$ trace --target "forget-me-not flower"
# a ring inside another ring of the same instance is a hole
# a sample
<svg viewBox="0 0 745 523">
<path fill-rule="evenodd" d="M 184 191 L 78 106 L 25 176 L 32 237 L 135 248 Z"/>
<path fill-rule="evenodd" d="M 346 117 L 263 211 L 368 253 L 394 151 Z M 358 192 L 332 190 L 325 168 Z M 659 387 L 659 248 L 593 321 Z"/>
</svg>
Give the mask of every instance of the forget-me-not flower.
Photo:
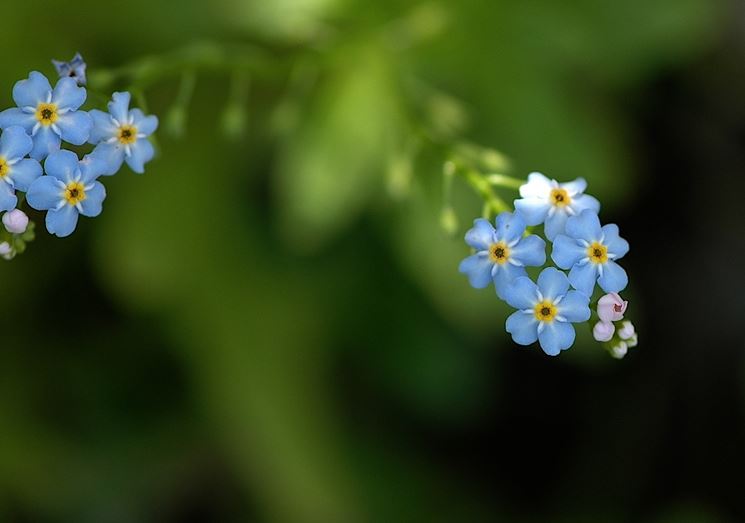
<svg viewBox="0 0 745 523">
<path fill-rule="evenodd" d="M 158 119 L 155 115 L 145 116 L 140 109 L 129 110 L 131 94 L 127 92 L 115 92 L 108 105 L 109 113 L 97 110 L 90 111 L 94 126 L 89 139 L 90 143 L 97 145 L 92 155 L 104 160 L 107 165 L 105 175 L 113 175 L 121 168 L 123 161 L 127 163 L 131 169 L 137 173 L 143 173 L 145 164 L 154 157 L 154 149 L 147 137 L 158 128 Z"/>
<path fill-rule="evenodd" d="M 54 89 L 43 74 L 33 71 L 27 79 L 17 82 L 13 89 L 13 98 L 18 107 L 4 110 L 0 114 L 0 128 L 4 129 L 13 126 L 22 126 L 33 137 L 33 148 L 29 155 L 36 160 L 42 160 L 51 153 L 60 149 L 61 140 L 77 145 L 82 145 L 88 140 L 92 124 L 90 116 L 86 112 L 77 110 L 86 101 L 86 89 L 79 87 L 74 79 L 68 77 L 59 79 Z"/>
<path fill-rule="evenodd" d="M 79 85 L 83 86 L 87 84 L 86 69 L 87 65 L 78 51 L 70 62 L 63 61 L 51 60 L 60 78 L 65 77 L 69 77 L 75 79 Z"/>
<path fill-rule="evenodd" d="M 38 210 L 48 210 L 46 217 L 46 227 L 49 232 L 60 237 L 68 236 L 75 230 L 79 214 L 89 217 L 98 216 L 102 210 L 102 204 L 106 194 L 104 186 L 95 179 L 103 172 L 103 164 L 89 157 L 79 162 L 77 155 L 71 151 L 61 150 L 50 155 L 46 160 L 44 166 L 47 176 L 40 177 L 32 184 L 27 194 L 27 199 L 30 206 Z"/>
<path fill-rule="evenodd" d="M 574 342 L 576 334 L 572 323 L 585 322 L 590 318 L 589 297 L 581 292 L 569 289 L 569 280 L 564 273 L 553 267 L 548 267 L 540 273 L 536 284 L 529 277 L 520 277 L 507 287 L 504 293 L 504 298 L 507 303 L 518 310 L 507 318 L 506 329 L 512 336 L 513 340 L 520 345 L 528 345 L 538 341 L 545 354 L 553 356 L 571 347 Z"/>
<path fill-rule="evenodd" d="M 547 238 L 552 241 L 557 234 L 563 233 L 567 219 L 571 216 L 578 214 L 586 209 L 590 209 L 597 213 L 601 207 L 598 200 L 591 196 L 584 194 L 587 184 L 583 178 L 579 178 L 571 182 L 561 184 L 554 180 L 549 179 L 541 173 L 531 173 L 528 177 L 528 182 L 520 187 L 519 191 L 522 198 L 514 201 L 515 208 L 524 218 L 527 224 L 531 226 L 545 223 L 544 230 Z"/>
<path fill-rule="evenodd" d="M 23 128 L 18 126 L 13 126 L 5 129 L 0 137 L 0 211 L 9 211 L 15 208 L 17 204 L 16 190 L 26 192 L 33 181 L 42 175 L 42 168 L 38 161 L 24 157 L 32 150 L 33 141 Z"/>
<path fill-rule="evenodd" d="M 605 293 L 619 292 L 625 288 L 628 283 L 628 278 L 624 269 L 614 261 L 621 258 L 629 251 L 629 243 L 619 236 L 619 227 L 613 223 L 601 227 L 597 214 L 589 209 L 567 220 L 565 233 L 555 237 L 551 256 L 557 266 L 563 269 L 570 269 L 569 280 L 574 288 L 585 293 L 588 297 L 592 295 L 596 280 Z"/>
<path fill-rule="evenodd" d="M 546 261 L 545 240 L 535 235 L 524 236 L 526 225 L 520 215 L 504 212 L 495 217 L 496 229 L 485 219 L 474 220 L 474 227 L 466 233 L 465 240 L 477 252 L 461 262 L 459 271 L 467 275 L 472 286 L 476 288 L 486 288 L 493 280 L 498 295 L 501 297 L 503 289 L 516 278 L 527 275 L 524 266 L 542 266 Z"/>
</svg>

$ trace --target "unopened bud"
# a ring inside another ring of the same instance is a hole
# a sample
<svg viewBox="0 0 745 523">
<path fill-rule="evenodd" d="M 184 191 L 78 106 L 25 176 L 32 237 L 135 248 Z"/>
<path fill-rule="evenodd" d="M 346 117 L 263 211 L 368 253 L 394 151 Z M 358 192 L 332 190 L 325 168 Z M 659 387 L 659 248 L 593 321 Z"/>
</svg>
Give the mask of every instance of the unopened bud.
<svg viewBox="0 0 745 523">
<path fill-rule="evenodd" d="M 13 234 L 23 234 L 26 230 L 28 226 L 29 220 L 28 216 L 22 211 L 17 208 L 3 214 L 2 221 L 7 231 Z"/>
<path fill-rule="evenodd" d="M 611 348 L 611 355 L 617 359 L 621 359 L 625 356 L 627 352 L 628 346 L 626 342 L 622 341 L 612 347 Z"/>
<path fill-rule="evenodd" d="M 611 340 L 615 331 L 615 327 L 613 323 L 610 322 L 598 321 L 593 328 L 593 336 L 596 341 L 602 342 L 606 342 Z"/>
<path fill-rule="evenodd" d="M 635 329 L 633 325 L 630 321 L 624 321 L 621 326 L 618 330 L 619 337 L 623 340 L 627 340 L 631 338 L 631 337 L 635 335 Z"/>
<path fill-rule="evenodd" d="M 608 293 L 599 299 L 597 307 L 597 312 L 601 321 L 609 322 L 621 320 L 627 308 L 628 302 L 623 300 L 619 294 L 615 293 Z"/>
</svg>

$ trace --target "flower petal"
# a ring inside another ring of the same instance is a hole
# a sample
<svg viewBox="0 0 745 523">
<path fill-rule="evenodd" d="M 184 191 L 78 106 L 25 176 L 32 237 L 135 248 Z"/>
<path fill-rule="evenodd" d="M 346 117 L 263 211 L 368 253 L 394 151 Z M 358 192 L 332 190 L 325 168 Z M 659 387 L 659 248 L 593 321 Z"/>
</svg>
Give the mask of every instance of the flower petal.
<svg viewBox="0 0 745 523">
<path fill-rule="evenodd" d="M 527 198 L 525 199 L 518 199 L 514 200 L 514 205 L 517 213 L 521 215 L 527 225 L 534 226 L 543 223 L 546 218 L 551 205 L 547 200 L 536 198 Z"/>
<path fill-rule="evenodd" d="M 589 306 L 589 297 L 582 292 L 569 290 L 558 305 L 558 314 L 564 317 L 567 321 L 575 323 L 589 320 L 591 313 Z"/>
<path fill-rule="evenodd" d="M 60 150 L 50 155 L 46 160 L 44 166 L 45 172 L 49 175 L 58 179 L 66 183 L 75 177 L 75 173 L 79 168 L 79 163 L 77 155 L 74 152 L 66 150 Z"/>
<path fill-rule="evenodd" d="M 468 230 L 465 236 L 465 240 L 468 245 L 478 250 L 487 250 L 491 244 L 496 241 L 494 229 L 488 220 L 480 218 L 475 220 L 474 221 L 472 229 Z"/>
<path fill-rule="evenodd" d="M 120 170 L 124 160 L 125 154 L 123 148 L 113 144 L 99 143 L 89 157 L 102 161 L 105 166 L 105 171 L 102 175 L 114 175 Z"/>
<path fill-rule="evenodd" d="M 602 234 L 599 218 L 595 212 L 591 210 L 585 210 L 577 215 L 569 218 L 566 224 L 566 234 L 572 238 L 581 239 L 591 242 L 599 240 Z"/>
<path fill-rule="evenodd" d="M 605 292 L 620 292 L 628 285 L 628 277 L 625 270 L 619 265 L 610 259 L 609 261 L 604 264 L 602 274 L 598 279 L 598 283 Z"/>
<path fill-rule="evenodd" d="M 0 138 L 0 155 L 9 161 L 24 157 L 30 152 L 33 147 L 33 141 L 22 126 L 12 126 L 6 128 L 3 132 Z"/>
<path fill-rule="evenodd" d="M 540 172 L 534 172 L 529 174 L 527 183 L 522 185 L 519 189 L 520 196 L 523 198 L 538 198 L 547 199 L 553 187 L 552 181 Z"/>
<path fill-rule="evenodd" d="M 111 117 L 108 113 L 95 109 L 88 112 L 91 118 L 92 126 L 88 142 L 95 145 L 116 135 L 117 129 L 113 122 Z"/>
<path fill-rule="evenodd" d="M 518 278 L 523 277 L 527 277 L 527 273 L 525 269 L 508 263 L 503 265 L 495 265 L 492 270 L 493 278 L 497 295 L 500 299 L 504 299 L 505 289 Z"/>
<path fill-rule="evenodd" d="M 144 165 L 152 159 L 154 155 L 154 149 L 151 143 L 145 138 L 140 138 L 131 147 L 131 156 L 125 156 L 125 160 L 128 166 L 135 172 L 139 174 L 144 173 Z"/>
<path fill-rule="evenodd" d="M 39 162 L 35 160 L 26 158 L 11 166 L 10 171 L 8 175 L 12 181 L 15 188 L 20 191 L 27 192 L 31 184 L 42 175 L 42 168 Z"/>
<path fill-rule="evenodd" d="M 600 202 L 595 198 L 589 195 L 581 194 L 583 195 L 577 195 L 573 197 L 573 200 L 570 206 L 576 214 L 580 214 L 583 210 L 590 210 L 597 214 L 599 213 L 600 209 Z"/>
<path fill-rule="evenodd" d="M 0 181 L 0 211 L 9 211 L 15 208 L 17 204 L 17 197 L 14 188 L 5 181 Z"/>
<path fill-rule="evenodd" d="M 506 287 L 502 293 L 502 299 L 508 303 L 512 307 L 518 309 L 526 309 L 534 307 L 537 302 L 536 284 L 527 277 L 519 277 Z"/>
<path fill-rule="evenodd" d="M 547 238 L 552 241 L 560 234 L 564 234 L 566 226 L 569 216 L 564 209 L 557 207 L 554 213 L 546 218 L 545 222 L 544 231 Z"/>
<path fill-rule="evenodd" d="M 582 193 L 587 189 L 587 183 L 585 179 L 580 177 L 572 181 L 560 184 L 560 187 L 564 189 L 573 197 Z"/>
<path fill-rule="evenodd" d="M 33 137 L 34 146 L 29 154 L 30 157 L 40 161 L 46 158 L 50 154 L 59 150 L 61 145 L 61 138 L 50 127 L 42 126 Z"/>
<path fill-rule="evenodd" d="M 486 288 L 492 281 L 491 271 L 493 264 L 487 253 L 477 253 L 463 260 L 459 266 L 459 272 L 466 274 L 472 287 L 477 288 Z"/>
<path fill-rule="evenodd" d="M 585 263 L 573 265 L 568 277 L 571 284 L 574 288 L 590 297 L 592 295 L 597 277 L 597 264 L 587 262 Z"/>
<path fill-rule="evenodd" d="M 157 116 L 153 115 L 145 116 L 143 112 L 139 109 L 135 108 L 130 111 L 130 114 L 133 120 L 133 124 L 137 129 L 138 133 L 144 134 L 147 136 L 156 131 L 159 122 Z"/>
<path fill-rule="evenodd" d="M 129 107 L 131 96 L 129 92 L 115 92 L 112 96 L 112 100 L 108 104 L 109 113 L 121 124 L 127 123 L 129 112 Z"/>
<path fill-rule="evenodd" d="M 530 235 L 520 240 L 511 250 L 511 257 L 526 266 L 542 266 L 546 260 L 546 244 L 544 240 L 538 236 L 534 235 Z"/>
<path fill-rule="evenodd" d="M 533 314 L 519 310 L 509 316 L 506 321 L 506 331 L 511 334 L 515 343 L 522 345 L 529 345 L 537 341 L 538 337 L 537 328 L 538 322 Z"/>
<path fill-rule="evenodd" d="M 59 203 L 63 198 L 64 184 L 56 178 L 49 176 L 43 176 L 36 179 L 31 185 L 27 193 L 27 200 L 30 206 L 37 210 L 46 210 L 56 208 Z"/>
<path fill-rule="evenodd" d="M 575 239 L 561 234 L 556 236 L 553 242 L 551 257 L 555 264 L 562 269 L 569 269 L 582 259 L 588 256 L 585 248 Z"/>
<path fill-rule="evenodd" d="M 86 190 L 86 198 L 80 203 L 81 207 L 80 213 L 85 216 L 90 217 L 98 216 L 102 211 L 102 205 L 106 195 L 105 187 L 99 182 L 94 182 L 91 189 Z"/>
<path fill-rule="evenodd" d="M 32 71 L 29 75 L 28 79 L 21 80 L 16 83 L 13 88 L 13 98 L 18 107 L 24 107 L 31 106 L 35 107 L 41 102 L 46 102 L 49 94 L 52 90 L 51 86 L 47 78 L 42 74 L 36 71 Z"/>
<path fill-rule="evenodd" d="M 569 287 L 569 281 L 566 274 L 553 267 L 548 267 L 541 272 L 538 277 L 537 285 L 544 298 L 552 300 L 557 298 L 566 294 Z"/>
<path fill-rule="evenodd" d="M 75 145 L 81 145 L 88 141 L 92 125 L 92 120 L 89 114 L 83 111 L 75 111 L 60 116 L 56 124 L 60 130 L 62 139 Z"/>
<path fill-rule="evenodd" d="M 61 109 L 69 109 L 75 112 L 85 102 L 87 94 L 85 87 L 80 87 L 75 79 L 69 77 L 65 77 L 58 80 L 52 95 L 52 102 L 56 104 Z"/>
<path fill-rule="evenodd" d="M 604 236 L 604 243 L 608 249 L 608 253 L 615 255 L 615 259 L 623 257 L 629 250 L 629 245 L 627 241 L 620 237 L 619 232 L 619 227 L 615 224 L 609 224 L 602 227 L 602 231 Z"/>
<path fill-rule="evenodd" d="M 65 205 L 58 210 L 49 210 L 46 216 L 46 225 L 48 232 L 59 237 L 65 237 L 70 235 L 75 230 L 78 219 L 78 211 L 73 205 Z"/>
<path fill-rule="evenodd" d="M 502 212 L 495 218 L 496 232 L 496 239 L 510 243 L 520 239 L 525 231 L 526 225 L 525 221 L 518 213 Z"/>
<path fill-rule="evenodd" d="M 81 174 L 81 182 L 87 185 L 95 180 L 100 176 L 105 175 L 108 171 L 108 164 L 104 159 L 98 156 L 93 156 L 92 154 L 88 154 L 78 164 Z"/>
<path fill-rule="evenodd" d="M 34 115 L 26 112 L 18 108 L 10 108 L 0 112 L 0 128 L 6 129 L 12 126 L 21 126 L 26 132 L 30 132 L 36 123 L 36 119 Z"/>
<path fill-rule="evenodd" d="M 539 335 L 539 342 L 544 352 L 548 355 L 553 356 L 557 355 L 563 350 L 570 348 L 574 342 L 576 334 L 574 328 L 571 323 L 555 321 L 550 323 L 546 323 Z"/>
</svg>

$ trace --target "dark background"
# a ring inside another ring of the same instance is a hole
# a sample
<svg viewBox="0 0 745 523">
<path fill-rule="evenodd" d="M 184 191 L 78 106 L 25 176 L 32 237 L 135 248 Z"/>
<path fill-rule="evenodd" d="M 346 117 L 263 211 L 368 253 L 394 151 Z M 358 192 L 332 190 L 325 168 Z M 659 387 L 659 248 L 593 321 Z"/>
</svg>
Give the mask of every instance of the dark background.
<svg viewBox="0 0 745 523">
<path fill-rule="evenodd" d="M 155 3 L 135 0 L 107 5 L 87 0 L 63 6 L 34 1 L 4 6 L 2 100 L 10 106 L 12 85 L 34 68 L 52 76 L 49 60 L 82 52 L 89 64 L 92 93 L 132 88 L 161 119 L 159 154 L 141 178 L 126 170 L 104 182 L 109 192 L 101 218 L 81 221 L 74 237 L 62 240 L 41 233 L 26 253 L 4 266 L 0 358 L 0 520 L 26 522 L 329 521 L 466 521 L 710 523 L 743 521 L 742 472 L 745 468 L 745 355 L 742 335 L 745 132 L 745 11 L 744 3 L 695 0 L 433 2 L 306 0 Z M 513 344 L 502 327 L 509 311 L 488 291 L 475 291 L 456 268 L 468 251 L 461 238 L 482 205 L 461 180 L 455 180 L 453 203 L 460 224 L 452 238 L 439 225 L 443 150 L 467 140 L 498 149 L 511 159 L 513 177 L 537 170 L 564 181 L 583 175 L 603 205 L 602 221 L 618 223 L 632 247 L 623 264 L 630 276 L 629 311 L 641 341 L 622 361 L 614 360 L 584 332 L 573 349 L 555 358 Z M 230 82 L 237 68 L 251 82 L 246 101 L 231 103 Z M 179 82 L 183 72 L 196 74 L 194 97 L 179 106 Z M 418 140 L 422 130 L 437 129 L 438 143 Z M 239 49 L 254 44 L 258 58 Z M 246 125 L 241 134 L 225 117 Z"/>
</svg>

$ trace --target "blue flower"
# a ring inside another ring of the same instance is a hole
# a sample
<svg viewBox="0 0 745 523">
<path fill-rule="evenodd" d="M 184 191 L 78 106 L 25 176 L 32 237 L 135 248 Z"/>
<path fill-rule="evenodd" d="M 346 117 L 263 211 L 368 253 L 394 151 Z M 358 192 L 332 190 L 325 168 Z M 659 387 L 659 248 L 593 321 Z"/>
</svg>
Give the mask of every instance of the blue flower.
<svg viewBox="0 0 745 523">
<path fill-rule="evenodd" d="M 528 178 L 528 182 L 520 187 L 520 194 L 522 198 L 514 201 L 515 208 L 523 217 L 528 225 L 535 226 L 545 222 L 544 230 L 547 238 L 552 241 L 556 235 L 564 232 L 566 222 L 569 217 L 578 214 L 586 209 L 590 209 L 597 213 L 600 208 L 600 203 L 594 197 L 584 194 L 587 184 L 583 178 L 579 178 L 571 182 L 560 184 L 554 180 L 549 179 L 540 173 L 531 173 Z"/>
<path fill-rule="evenodd" d="M 94 159 L 87 157 L 80 161 L 75 153 L 65 150 L 61 150 L 50 155 L 46 160 L 44 166 L 47 175 L 36 179 L 31 185 L 27 194 L 27 199 L 30 206 L 38 210 L 48 210 L 46 217 L 46 227 L 49 232 L 60 237 L 68 236 L 75 230 L 79 214 L 89 217 L 98 216 L 102 210 L 102 204 L 106 194 L 104 186 L 95 179 L 102 174 L 104 165 Z"/>
<path fill-rule="evenodd" d="M 18 107 L 4 110 L 0 114 L 0 128 L 4 129 L 11 126 L 20 126 L 33 136 L 33 148 L 30 153 L 30 157 L 41 161 L 51 153 L 60 149 L 61 140 L 77 145 L 82 145 L 88 140 L 92 124 L 90 116 L 86 112 L 77 110 L 86 101 L 86 90 L 78 85 L 73 78 L 61 78 L 53 90 L 45 76 L 39 72 L 33 71 L 26 80 L 22 80 L 16 83 L 13 89 L 13 98 Z"/>
<path fill-rule="evenodd" d="M 546 259 L 544 239 L 534 235 L 523 237 L 527 225 L 520 216 L 504 211 L 495 219 L 496 229 L 485 219 L 474 220 L 474 227 L 467 232 L 465 238 L 466 242 L 478 252 L 462 261 L 459 268 L 460 272 L 468 275 L 471 285 L 476 288 L 486 288 L 493 280 L 497 293 L 500 297 L 504 288 L 516 278 L 527 275 L 524 266 L 542 266 Z"/>
<path fill-rule="evenodd" d="M 563 269 L 570 269 L 569 280 L 574 288 L 584 293 L 588 296 L 592 295 L 596 280 L 605 293 L 620 292 L 626 287 L 628 280 L 626 272 L 614 261 L 625 256 L 629 249 L 629 243 L 620 237 L 618 226 L 612 223 L 601 227 L 597 214 L 589 209 L 576 216 L 572 217 L 566 222 L 566 235 L 559 235 L 555 238 L 551 256 L 557 266 Z"/>
<path fill-rule="evenodd" d="M 109 113 L 93 109 L 90 113 L 93 120 L 93 128 L 89 141 L 97 146 L 92 154 L 106 162 L 107 166 L 106 175 L 114 175 L 121 167 L 122 163 L 126 161 L 130 168 L 137 173 L 143 173 L 145 164 L 154 157 L 154 149 L 147 137 L 153 133 L 158 127 L 158 120 L 156 116 L 145 116 L 141 110 L 137 109 L 129 110 L 130 98 L 130 92 L 118 92 L 113 94 L 112 100 L 108 105 Z"/>
<path fill-rule="evenodd" d="M 514 341 L 521 345 L 528 345 L 538 341 L 545 354 L 553 356 L 571 347 L 575 339 L 576 334 L 572 323 L 585 322 L 590 318 L 589 299 L 585 294 L 569 289 L 569 282 L 565 274 L 552 266 L 543 270 L 538 277 L 537 285 L 527 277 L 520 277 L 507 287 L 504 298 L 507 303 L 518 310 L 506 319 L 506 330 L 511 334 Z"/>
<path fill-rule="evenodd" d="M 26 192 L 33 181 L 42 175 L 42 168 L 38 161 L 32 159 L 24 158 L 31 150 L 33 146 L 33 141 L 23 128 L 18 126 L 11 126 L 4 130 L 0 139 L 0 211 L 9 211 L 15 208 L 17 204 L 16 190 Z"/>
<path fill-rule="evenodd" d="M 55 60 L 51 60 L 60 78 L 67 77 L 75 79 L 79 85 L 83 86 L 87 84 L 86 71 L 87 66 L 80 53 L 76 53 L 72 60 L 68 62 Z"/>
</svg>

